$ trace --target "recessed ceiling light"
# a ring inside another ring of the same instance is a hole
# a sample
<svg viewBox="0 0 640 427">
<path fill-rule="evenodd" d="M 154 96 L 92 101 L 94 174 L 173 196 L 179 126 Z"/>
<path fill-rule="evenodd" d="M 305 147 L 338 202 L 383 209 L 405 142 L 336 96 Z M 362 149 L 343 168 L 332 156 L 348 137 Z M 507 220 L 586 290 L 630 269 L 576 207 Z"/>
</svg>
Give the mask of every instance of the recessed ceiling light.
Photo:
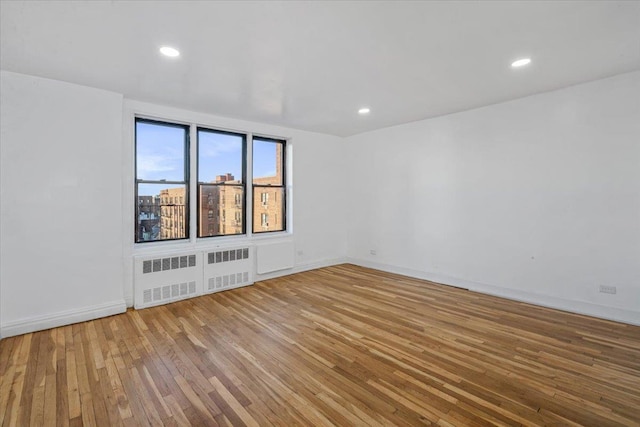
<svg viewBox="0 0 640 427">
<path fill-rule="evenodd" d="M 359 114 L 364 115 L 369 114 L 370 112 L 370 108 L 364 107 L 365 108 L 360 108 L 358 111 Z"/>
<path fill-rule="evenodd" d="M 178 57 L 181 53 L 176 49 L 168 46 L 164 46 L 159 49 L 159 51 L 164 55 L 170 57 Z"/>
<path fill-rule="evenodd" d="M 531 61 L 531 59 L 529 58 L 523 58 L 515 61 L 511 64 L 511 67 L 515 68 L 522 67 L 528 65 Z"/>
</svg>

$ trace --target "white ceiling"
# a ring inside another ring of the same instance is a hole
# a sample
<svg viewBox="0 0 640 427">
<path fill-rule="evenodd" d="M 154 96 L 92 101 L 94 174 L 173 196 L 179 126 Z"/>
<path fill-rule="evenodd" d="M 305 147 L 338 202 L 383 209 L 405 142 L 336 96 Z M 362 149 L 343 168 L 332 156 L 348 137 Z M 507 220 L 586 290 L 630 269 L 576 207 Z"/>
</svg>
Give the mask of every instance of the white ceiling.
<svg viewBox="0 0 640 427">
<path fill-rule="evenodd" d="M 640 69 L 640 1 L 608 1 L 346 2 L 318 2 L 56 1 L 1 1 L 1 67 L 6 70 L 41 76 L 116 91 L 130 98 L 215 114 L 345 136 L 503 101 L 634 70 Z M 178 48 L 182 54 L 178 60 L 159 56 L 158 47 L 166 44 Z M 529 67 L 513 71 L 511 61 L 529 55 L 533 61 Z M 372 113 L 364 118 L 356 113 L 361 106 L 370 106 Z"/>
</svg>

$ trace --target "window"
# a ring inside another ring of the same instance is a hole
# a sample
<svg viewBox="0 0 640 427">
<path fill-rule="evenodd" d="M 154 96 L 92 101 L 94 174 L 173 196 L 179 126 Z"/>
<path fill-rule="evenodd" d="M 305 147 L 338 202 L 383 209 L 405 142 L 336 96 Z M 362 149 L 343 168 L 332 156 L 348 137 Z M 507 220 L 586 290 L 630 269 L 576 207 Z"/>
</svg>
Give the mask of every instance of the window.
<svg viewBox="0 0 640 427">
<path fill-rule="evenodd" d="M 254 137 L 253 143 L 253 232 L 258 233 L 278 231 L 284 231 L 286 227 L 285 220 L 285 187 L 285 141 L 273 139 Z M 269 217 L 275 219 L 269 224 Z"/>
<path fill-rule="evenodd" d="M 198 237 L 245 234 L 244 207 L 246 156 L 246 135 L 220 131 L 203 128 L 197 128 L 198 146 Z M 207 213 L 211 209 L 222 213 L 215 218 Z M 240 219 L 227 223 L 227 209 L 231 218 Z"/>
<path fill-rule="evenodd" d="M 135 150 L 136 184 L 135 193 L 136 219 L 135 242 L 182 239 L 188 238 L 188 203 L 175 203 L 176 199 L 188 202 L 189 175 L 188 177 L 189 126 L 143 119 L 135 119 Z"/>
<path fill-rule="evenodd" d="M 285 141 L 277 138 L 257 137 L 249 138 L 247 134 L 232 132 L 145 118 L 135 118 L 135 243 L 171 240 L 204 238 L 274 232 L 286 230 Z M 189 134 L 197 137 L 195 145 L 190 143 Z M 252 172 L 251 187 L 247 187 L 247 177 Z M 246 156 L 250 148 L 253 156 Z M 196 161 L 195 165 L 190 166 L 190 160 Z M 191 222 L 190 210 L 193 217 L 195 224 Z"/>
</svg>

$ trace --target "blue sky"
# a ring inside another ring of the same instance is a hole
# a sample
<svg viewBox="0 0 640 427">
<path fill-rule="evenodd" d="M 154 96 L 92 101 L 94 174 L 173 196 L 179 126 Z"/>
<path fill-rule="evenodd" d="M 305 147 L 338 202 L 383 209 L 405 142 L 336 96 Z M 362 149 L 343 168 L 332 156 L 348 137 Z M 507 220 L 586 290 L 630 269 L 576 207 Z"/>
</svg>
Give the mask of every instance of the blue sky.
<svg viewBox="0 0 640 427">
<path fill-rule="evenodd" d="M 164 126 L 141 122 L 136 124 L 137 152 L 136 156 L 137 164 L 137 175 L 138 179 L 153 180 L 184 181 L 184 128 Z M 242 136 L 202 131 L 199 134 L 199 173 L 198 182 L 210 182 L 215 181 L 215 176 L 230 173 L 237 179 L 242 179 Z M 274 176 L 276 167 L 276 144 L 268 142 L 254 141 L 254 165 L 253 172 L 255 177 Z M 147 184 L 139 186 L 139 195 L 157 195 L 160 189 L 175 187 L 174 185 L 152 185 Z"/>
<path fill-rule="evenodd" d="M 136 134 L 136 157 L 137 179 L 154 180 L 183 181 L 185 177 L 184 164 L 184 138 L 185 130 L 181 128 L 157 125 L 146 123 L 137 123 Z"/>
<path fill-rule="evenodd" d="M 238 180 L 242 178 L 242 137 L 237 135 L 223 134 L 204 131 L 198 133 L 199 154 L 198 177 L 198 182 L 214 182 L 216 176 L 231 173 Z"/>
</svg>

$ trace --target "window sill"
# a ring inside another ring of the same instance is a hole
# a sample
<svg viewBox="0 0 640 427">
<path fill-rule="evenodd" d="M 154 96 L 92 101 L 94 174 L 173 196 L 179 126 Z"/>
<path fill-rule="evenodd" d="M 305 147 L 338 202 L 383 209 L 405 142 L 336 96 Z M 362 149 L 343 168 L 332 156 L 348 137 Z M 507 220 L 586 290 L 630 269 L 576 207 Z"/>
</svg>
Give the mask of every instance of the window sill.
<svg viewBox="0 0 640 427">
<path fill-rule="evenodd" d="M 198 238 L 194 240 L 166 241 L 139 243 L 133 243 L 133 255 L 140 255 L 167 252 L 171 252 L 195 250 L 202 250 L 212 248 L 227 247 L 259 243 L 273 240 L 276 241 L 289 240 L 293 239 L 293 233 L 286 231 L 278 232 L 254 234 L 250 236 L 245 235 Z"/>
</svg>

